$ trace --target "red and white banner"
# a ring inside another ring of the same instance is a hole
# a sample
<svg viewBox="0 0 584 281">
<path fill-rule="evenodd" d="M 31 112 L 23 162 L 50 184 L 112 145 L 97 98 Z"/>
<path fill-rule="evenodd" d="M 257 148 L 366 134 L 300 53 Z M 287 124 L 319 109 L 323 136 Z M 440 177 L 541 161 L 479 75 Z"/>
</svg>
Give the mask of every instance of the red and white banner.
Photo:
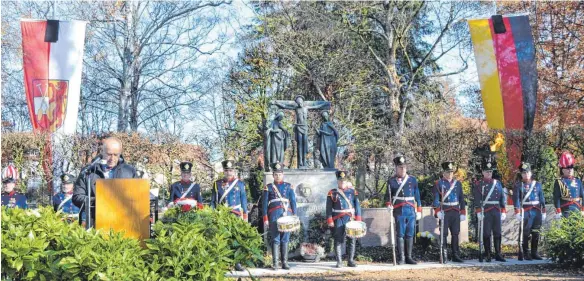
<svg viewBox="0 0 584 281">
<path fill-rule="evenodd" d="M 79 104 L 86 22 L 82 21 L 32 20 L 25 19 L 21 20 L 24 74 L 24 81 L 28 107 L 32 125 L 35 131 L 52 133 L 71 134 L 75 133 Z"/>
</svg>

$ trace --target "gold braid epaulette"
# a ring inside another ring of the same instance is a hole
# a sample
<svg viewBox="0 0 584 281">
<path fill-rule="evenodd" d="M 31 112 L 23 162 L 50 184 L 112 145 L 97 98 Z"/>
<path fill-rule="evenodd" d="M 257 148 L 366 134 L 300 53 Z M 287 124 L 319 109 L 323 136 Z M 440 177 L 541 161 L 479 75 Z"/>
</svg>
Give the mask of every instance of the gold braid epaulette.
<svg viewBox="0 0 584 281">
<path fill-rule="evenodd" d="M 561 179 L 557 179 L 560 189 L 560 191 L 561 199 L 566 200 L 570 200 L 571 198 L 569 190 L 567 186 Z"/>
</svg>

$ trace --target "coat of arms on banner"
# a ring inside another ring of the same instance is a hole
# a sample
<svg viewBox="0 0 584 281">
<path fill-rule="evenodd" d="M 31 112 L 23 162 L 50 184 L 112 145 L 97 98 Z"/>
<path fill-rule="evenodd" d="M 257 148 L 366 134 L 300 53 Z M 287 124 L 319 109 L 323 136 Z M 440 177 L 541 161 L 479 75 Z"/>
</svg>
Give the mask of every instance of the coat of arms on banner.
<svg viewBox="0 0 584 281">
<path fill-rule="evenodd" d="M 67 103 L 67 98 L 69 82 L 67 80 L 47 79 L 34 79 L 32 84 L 33 88 L 33 114 L 39 129 L 54 131 L 61 127 L 65 116 Z"/>
</svg>

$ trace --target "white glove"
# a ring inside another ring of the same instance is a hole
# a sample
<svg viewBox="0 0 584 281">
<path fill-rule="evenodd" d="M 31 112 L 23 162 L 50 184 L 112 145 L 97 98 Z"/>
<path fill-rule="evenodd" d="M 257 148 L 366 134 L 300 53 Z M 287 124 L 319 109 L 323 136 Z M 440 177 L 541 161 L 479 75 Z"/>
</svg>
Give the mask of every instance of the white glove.
<svg viewBox="0 0 584 281">
<path fill-rule="evenodd" d="M 562 214 L 560 213 L 556 213 L 555 215 L 555 219 L 559 219 L 558 220 L 562 218 Z"/>
<path fill-rule="evenodd" d="M 437 214 L 437 216 L 439 220 L 443 220 L 444 218 L 444 213 L 443 211 L 439 211 Z"/>
<path fill-rule="evenodd" d="M 521 221 L 522 221 L 523 218 L 521 214 L 519 213 L 515 214 L 515 216 L 516 220 Z"/>
<path fill-rule="evenodd" d="M 547 216 L 547 214 L 546 213 L 542 213 L 542 220 L 545 221 Z"/>
<path fill-rule="evenodd" d="M 479 220 L 483 220 L 484 216 L 482 212 L 478 212 L 480 213 L 477 213 L 477 219 Z"/>
<path fill-rule="evenodd" d="M 466 215 L 460 215 L 460 221 L 466 221 Z"/>
<path fill-rule="evenodd" d="M 501 221 L 504 221 L 506 218 L 506 213 L 501 213 Z"/>
<path fill-rule="evenodd" d="M 416 220 L 420 220 L 422 216 L 421 212 L 416 212 Z"/>
<path fill-rule="evenodd" d="M 388 207 L 387 205 L 387 210 L 388 212 L 392 212 L 394 209 L 393 205 L 389 205 Z"/>
</svg>

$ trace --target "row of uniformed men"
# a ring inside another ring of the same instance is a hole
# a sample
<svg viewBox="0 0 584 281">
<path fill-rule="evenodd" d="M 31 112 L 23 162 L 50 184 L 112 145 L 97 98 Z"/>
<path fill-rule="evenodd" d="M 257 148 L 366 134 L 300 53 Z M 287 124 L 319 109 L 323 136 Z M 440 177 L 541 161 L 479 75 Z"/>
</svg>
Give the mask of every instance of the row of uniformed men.
<svg viewBox="0 0 584 281">
<path fill-rule="evenodd" d="M 421 219 L 421 205 L 420 194 L 416 178 L 407 174 L 407 165 L 405 157 L 400 156 L 393 159 L 396 169 L 395 175 L 389 179 L 385 199 L 388 210 L 392 214 L 396 225 L 397 249 L 397 263 L 417 264 L 412 255 L 415 221 Z M 506 199 L 501 182 L 492 177 L 496 165 L 490 157 L 483 159 L 481 166 L 483 178 L 473 184 L 474 205 L 477 217 L 483 226 L 482 239 L 485 249 L 484 255 L 479 259 L 491 262 L 491 236 L 493 236 L 496 261 L 506 262 L 501 253 L 501 224 L 506 218 Z M 523 224 L 523 232 L 521 237 L 523 252 L 519 253 L 519 260 L 541 259 L 537 252 L 542 222 L 546 217 L 545 201 L 541 184 L 533 179 L 530 164 L 523 161 L 519 167 L 522 179 L 514 185 L 513 199 L 516 219 Z M 286 232 L 278 232 L 277 220 L 284 215 L 296 215 L 296 198 L 291 184 L 284 182 L 282 166 L 278 163 L 272 165 L 274 182 L 267 185 L 264 190 L 263 200 L 264 221 L 265 227 L 270 229 L 273 263 L 274 270 L 279 267 L 278 251 L 282 257 L 282 268 L 289 269 L 287 262 L 288 246 L 290 234 Z M 435 183 L 433 208 L 437 218 L 444 224 L 443 245 L 445 245 L 449 231 L 451 236 L 452 262 L 463 262 L 459 255 L 459 244 L 460 222 L 466 220 L 466 205 L 461 183 L 454 179 L 455 166 L 453 162 L 448 161 L 441 164 L 443 171 L 442 178 Z M 336 171 L 338 188 L 330 190 L 327 196 L 326 213 L 327 223 L 333 230 L 335 254 L 338 268 L 342 266 L 341 247 L 346 238 L 346 224 L 352 220 L 361 221 L 361 210 L 357 192 L 346 179 L 347 171 Z M 561 178 L 554 183 L 554 204 L 556 208 L 556 219 L 574 212 L 584 214 L 584 208 L 581 203 L 584 198 L 584 189 L 580 180 L 574 177 L 574 156 L 565 152 L 560 158 Z M 348 245 L 348 266 L 355 267 L 355 239 L 350 237 Z M 447 261 L 447 249 L 443 246 L 443 260 Z M 531 251 L 529 254 L 528 246 L 531 235 Z"/>
<path fill-rule="evenodd" d="M 416 178 L 407 174 L 407 164 L 404 156 L 393 159 L 396 168 L 395 175 L 389 179 L 386 195 L 386 206 L 393 214 L 396 226 L 398 263 L 417 264 L 412 255 L 415 221 L 421 219 L 421 200 Z M 483 179 L 475 183 L 473 190 L 477 216 L 484 224 L 483 239 L 485 246 L 486 261 L 490 261 L 491 251 L 490 239 L 492 234 L 494 239 L 496 260 L 505 261 L 501 254 L 501 221 L 506 218 L 505 197 L 501 183 L 491 178 L 495 165 L 488 158 L 483 160 L 482 167 Z M 545 217 L 545 202 L 541 184 L 531 179 L 531 169 L 529 163 L 522 163 L 520 168 L 523 181 L 516 183 L 513 191 L 516 218 L 524 223 L 522 257 L 539 259 L 537 248 L 542 221 Z M 289 233 L 278 233 L 277 221 L 283 214 L 296 215 L 296 200 L 293 188 L 290 184 L 283 181 L 283 166 L 275 162 L 272 166 L 274 182 L 265 187 L 263 197 L 264 224 L 270 233 L 274 262 L 274 269 L 278 267 L 279 254 L 281 253 L 283 269 L 289 269 L 287 261 Z M 443 162 L 443 177 L 434 185 L 434 202 L 435 214 L 445 224 L 444 242 L 449 231 L 451 235 L 452 261 L 462 262 L 459 256 L 458 241 L 460 222 L 466 219 L 466 207 L 461 183 L 454 179 L 454 162 Z M 338 188 L 330 190 L 327 196 L 326 216 L 328 225 L 333 229 L 337 266 L 341 267 L 341 246 L 345 239 L 345 225 L 351 220 L 361 221 L 361 210 L 357 192 L 346 178 L 347 171 L 337 171 Z M 581 203 L 584 196 L 582 182 L 574 177 L 574 156 L 564 153 L 560 158 L 561 178 L 554 183 L 554 203 L 558 217 L 567 215 L 572 211 L 584 211 Z M 222 162 L 225 178 L 216 181 L 212 193 L 211 207 L 223 204 L 233 209 L 231 212 L 247 220 L 247 202 L 244 183 L 235 177 L 235 165 L 233 161 L 227 160 Z M 198 203 L 202 202 L 200 186 L 190 180 L 192 164 L 184 161 L 181 165 L 181 181 L 174 183 L 171 187 L 171 198 L 175 203 L 181 200 L 195 199 Z M 71 214 L 80 212 L 70 201 L 74 176 L 64 175 L 62 179 L 64 186 L 63 191 L 54 197 L 55 208 Z M 19 195 L 14 192 L 14 180 L 8 179 L 4 181 L 5 189 L 2 198 L 2 205 L 26 207 L 26 198 L 22 204 Z M 355 239 L 349 239 L 348 266 L 355 266 Z M 531 234 L 531 256 L 527 252 L 527 245 Z M 236 269 L 241 270 L 241 266 L 237 265 Z M 525 212 L 519 212 L 522 206 Z"/>
</svg>

